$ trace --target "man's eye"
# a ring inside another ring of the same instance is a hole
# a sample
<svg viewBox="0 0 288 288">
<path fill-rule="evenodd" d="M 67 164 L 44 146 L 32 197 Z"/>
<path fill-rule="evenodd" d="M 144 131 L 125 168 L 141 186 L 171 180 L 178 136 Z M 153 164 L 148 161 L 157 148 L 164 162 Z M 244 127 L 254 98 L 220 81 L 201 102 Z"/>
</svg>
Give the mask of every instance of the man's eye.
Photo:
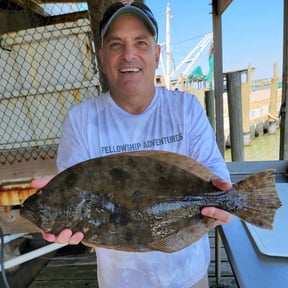
<svg viewBox="0 0 288 288">
<path fill-rule="evenodd" d="M 149 45 L 150 44 L 146 41 L 141 41 L 137 42 L 137 47 L 138 45 L 139 49 L 147 49 L 147 48 Z"/>
<path fill-rule="evenodd" d="M 139 41 L 138 44 L 140 46 L 147 46 L 148 45 L 146 41 Z"/>
<path fill-rule="evenodd" d="M 118 42 L 114 42 L 110 43 L 109 47 L 110 45 L 110 49 L 111 48 L 115 49 L 121 46 L 122 45 Z"/>
</svg>

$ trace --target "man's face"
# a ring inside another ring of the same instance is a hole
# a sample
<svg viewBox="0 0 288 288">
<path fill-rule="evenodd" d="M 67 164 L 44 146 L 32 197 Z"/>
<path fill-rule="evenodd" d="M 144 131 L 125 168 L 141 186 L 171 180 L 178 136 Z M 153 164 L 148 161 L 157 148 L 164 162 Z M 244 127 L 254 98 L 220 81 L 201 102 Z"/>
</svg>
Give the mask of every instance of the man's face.
<svg viewBox="0 0 288 288">
<path fill-rule="evenodd" d="M 104 38 L 103 45 L 99 51 L 99 57 L 101 64 L 102 70 L 108 79 L 110 91 L 131 91 L 134 89 L 151 87 L 154 83 L 155 71 L 158 65 L 160 53 L 160 46 L 156 45 L 154 38 L 144 24 L 138 17 L 131 15 L 124 15 L 119 17 L 111 24 Z"/>
</svg>

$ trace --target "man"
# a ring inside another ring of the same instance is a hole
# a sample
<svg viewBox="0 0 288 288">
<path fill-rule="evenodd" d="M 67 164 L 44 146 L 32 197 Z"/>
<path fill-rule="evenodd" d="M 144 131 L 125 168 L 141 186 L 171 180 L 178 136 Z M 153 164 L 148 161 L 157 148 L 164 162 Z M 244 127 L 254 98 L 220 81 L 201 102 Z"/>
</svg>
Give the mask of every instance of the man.
<svg viewBox="0 0 288 288">
<path fill-rule="evenodd" d="M 114 153 L 149 149 L 170 151 L 186 155 L 206 165 L 217 177 L 211 181 L 217 188 L 225 190 L 230 188 L 229 175 L 224 161 L 216 145 L 214 133 L 200 104 L 194 96 L 180 91 L 169 91 L 163 88 L 154 88 L 154 78 L 160 55 L 160 47 L 157 43 L 158 31 L 157 24 L 150 9 L 143 4 L 135 3 L 126 6 L 121 3 L 112 4 L 106 11 L 100 26 L 101 41 L 102 45 L 99 51 L 100 65 L 108 80 L 110 91 L 73 107 L 69 112 L 65 120 L 57 158 L 57 164 L 60 171 L 77 163 L 91 158 L 108 155 Z M 200 240 L 186 248 L 174 253 L 151 252 L 139 253 L 118 251 L 101 248 L 96 248 L 99 286 L 104 288 L 125 287 L 172 287 L 176 288 L 197 287 L 208 287 L 207 271 L 210 258 L 210 250 L 207 234 Z M 43 237 L 48 241 L 75 244 L 79 243 L 83 237 L 82 231 L 73 234 L 69 229 L 65 229 L 57 236 L 43 232 Z M 224 211 L 211 207 L 202 208 L 201 214 L 217 219 L 216 224 L 230 221 L 231 215 Z M 41 186 L 45 181 L 41 183 L 34 182 L 34 186 Z"/>
</svg>

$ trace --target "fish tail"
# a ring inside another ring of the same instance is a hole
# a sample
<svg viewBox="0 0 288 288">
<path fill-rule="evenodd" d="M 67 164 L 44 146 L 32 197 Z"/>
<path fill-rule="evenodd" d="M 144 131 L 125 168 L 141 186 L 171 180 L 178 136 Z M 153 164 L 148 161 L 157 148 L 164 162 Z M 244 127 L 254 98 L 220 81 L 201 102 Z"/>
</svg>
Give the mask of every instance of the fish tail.
<svg viewBox="0 0 288 288">
<path fill-rule="evenodd" d="M 281 202 L 278 196 L 275 185 L 275 181 L 274 170 L 266 170 L 248 177 L 236 183 L 234 187 L 238 192 L 245 200 L 245 204 L 240 209 L 236 209 L 233 213 L 244 221 L 261 228 L 268 229 L 272 229 L 273 227 L 274 217 L 277 210 L 281 205 Z"/>
</svg>

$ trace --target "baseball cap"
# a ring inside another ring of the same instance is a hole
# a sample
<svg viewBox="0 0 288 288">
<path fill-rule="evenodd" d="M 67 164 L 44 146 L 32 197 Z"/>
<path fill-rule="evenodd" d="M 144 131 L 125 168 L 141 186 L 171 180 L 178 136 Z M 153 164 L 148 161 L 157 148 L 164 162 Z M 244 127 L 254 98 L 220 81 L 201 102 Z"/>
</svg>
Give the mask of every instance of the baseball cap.
<svg viewBox="0 0 288 288">
<path fill-rule="evenodd" d="M 115 19 L 122 15 L 129 14 L 135 15 L 141 18 L 141 19 L 145 24 L 151 33 L 155 37 L 156 43 L 158 39 L 158 26 L 153 14 L 151 10 L 144 4 L 136 2 L 129 4 L 125 4 L 120 2 L 116 2 L 108 7 L 104 14 L 99 28 L 100 30 L 100 37 L 102 41 L 108 29 L 112 23 Z"/>
</svg>

